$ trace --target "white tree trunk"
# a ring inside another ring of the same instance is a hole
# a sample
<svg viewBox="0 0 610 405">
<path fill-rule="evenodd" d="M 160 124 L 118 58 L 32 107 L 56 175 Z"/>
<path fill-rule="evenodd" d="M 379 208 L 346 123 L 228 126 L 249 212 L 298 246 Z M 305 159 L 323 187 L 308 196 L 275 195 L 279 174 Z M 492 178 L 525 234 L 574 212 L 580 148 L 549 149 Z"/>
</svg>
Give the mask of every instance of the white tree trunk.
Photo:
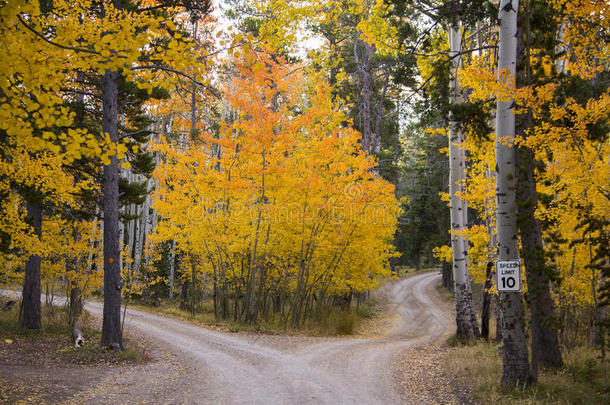
<svg viewBox="0 0 610 405">
<path fill-rule="evenodd" d="M 465 183 L 465 153 L 462 147 L 463 135 L 458 129 L 450 114 L 449 130 L 450 190 L 451 241 L 453 264 L 454 288 L 456 304 L 456 316 L 457 336 L 462 339 L 472 339 L 479 336 L 478 326 L 473 304 L 468 269 L 468 243 L 464 236 L 460 234 L 464 229 L 467 219 L 465 202 L 458 194 L 463 191 Z M 461 35 L 459 26 L 450 26 L 448 34 L 451 60 L 452 64 L 450 84 L 450 104 L 460 102 L 459 90 L 456 77 L 461 61 L 459 54 L 461 50 Z"/>
<path fill-rule="evenodd" d="M 172 300 L 173 298 L 174 285 L 175 269 L 175 256 L 176 242 L 174 238 L 172 241 L 172 245 L 171 252 L 169 260 L 169 299 Z"/>
<path fill-rule="evenodd" d="M 498 247 L 498 261 L 519 259 L 516 217 L 516 200 L 515 149 L 512 144 L 515 133 L 515 116 L 512 108 L 513 100 L 497 101 L 496 148 L 496 184 L 497 208 L 496 212 Z M 523 322 L 522 292 L 505 292 L 500 294 L 500 303 L 502 311 L 503 369 L 502 382 L 511 385 L 522 385 L 531 383 L 531 377 L 526 339 Z M 500 4 L 499 19 L 499 61 L 498 65 L 499 77 L 501 71 L 509 71 L 512 78 L 516 76 L 517 22 L 518 0 L 502 0 Z"/>
<path fill-rule="evenodd" d="M 146 263 L 143 259 L 144 251 L 144 245 L 147 238 L 148 237 L 149 225 L 150 195 L 147 194 L 143 206 L 140 220 L 140 224 L 138 232 L 138 239 L 136 245 L 136 250 L 135 255 L 134 264 L 136 271 L 136 275 L 139 275 L 140 271 L 141 264 L 143 261 Z M 150 191 L 151 183 L 151 179 L 149 178 L 146 183 L 146 189 L 147 193 L 151 192 Z"/>
</svg>

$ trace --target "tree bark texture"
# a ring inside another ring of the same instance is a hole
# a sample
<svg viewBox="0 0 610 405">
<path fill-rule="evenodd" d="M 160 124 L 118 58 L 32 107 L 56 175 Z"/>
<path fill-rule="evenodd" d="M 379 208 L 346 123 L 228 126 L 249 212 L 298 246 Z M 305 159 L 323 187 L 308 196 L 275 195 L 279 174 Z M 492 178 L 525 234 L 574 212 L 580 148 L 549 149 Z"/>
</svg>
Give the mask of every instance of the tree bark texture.
<svg viewBox="0 0 610 405">
<path fill-rule="evenodd" d="M 551 271 L 545 263 L 545 256 L 542 240 L 541 224 L 535 213 L 538 201 L 534 169 L 536 163 L 533 151 L 526 146 L 520 145 L 516 155 L 516 160 L 518 179 L 517 195 L 518 199 L 517 207 L 518 211 L 517 221 L 522 245 L 521 255 L 523 259 L 527 279 L 532 339 L 532 371 L 536 376 L 538 366 L 554 368 L 561 368 L 563 363 L 557 331 L 557 319 L 553 299 L 550 292 Z M 530 81 L 531 71 L 529 56 L 530 52 L 530 45 L 529 12 L 524 16 L 525 22 L 525 29 L 518 28 L 517 45 L 517 86 L 527 85 Z M 527 129 L 532 127 L 533 120 L 530 112 L 518 116 L 516 120 L 516 133 L 525 139 L 528 135 Z"/>
<path fill-rule="evenodd" d="M 450 190 L 451 244 L 452 249 L 454 290 L 456 305 L 456 322 L 457 330 L 456 334 L 458 338 L 467 340 L 477 338 L 479 333 L 472 297 L 468 268 L 468 243 L 462 233 L 466 224 L 465 203 L 459 194 L 464 190 L 465 179 L 465 155 L 461 146 L 463 139 L 463 134 L 458 130 L 457 123 L 453 121 L 450 114 L 449 130 Z M 460 64 L 459 54 L 461 46 L 460 28 L 452 25 L 449 30 L 449 38 L 450 54 L 453 63 L 452 76 L 450 82 L 450 101 L 453 105 L 460 100 L 456 74 Z"/>
<path fill-rule="evenodd" d="M 69 324 L 73 327 L 80 316 L 83 308 L 82 292 L 78 280 L 78 276 L 77 278 L 70 281 L 69 308 L 68 312 Z M 79 256 L 75 255 L 68 264 L 77 275 L 80 271 L 79 266 Z M 73 229 L 73 240 L 75 244 L 79 242 L 81 238 L 78 228 Z"/>
<path fill-rule="evenodd" d="M 22 309 L 21 327 L 31 329 L 40 329 L 41 325 L 41 281 L 40 277 L 41 259 L 39 255 L 34 254 L 29 256 L 25 264 L 25 277 L 22 296 Z M 33 228 L 36 236 L 40 239 L 42 234 L 42 208 L 40 202 L 26 202 L 28 220 Z"/>
<path fill-rule="evenodd" d="M 121 292 L 123 284 L 120 265 L 119 220 L 119 169 L 117 156 L 110 156 L 110 164 L 104 166 L 103 173 L 104 178 L 103 197 L 104 227 L 104 302 L 101 344 L 117 350 L 123 350 L 121 323 Z M 103 131 L 108 134 L 112 142 L 118 142 L 118 84 L 120 72 L 107 70 L 102 79 L 103 110 L 102 127 Z"/>
<path fill-rule="evenodd" d="M 535 211 L 537 204 L 536 184 L 534 178 L 534 157 L 532 152 L 529 148 L 521 147 L 517 159 L 519 165 L 518 210 L 518 223 L 522 245 L 522 254 L 528 286 L 528 301 L 530 309 L 530 316 L 532 340 L 532 366 L 536 369 L 538 365 L 545 367 L 562 368 L 563 362 L 557 332 L 557 322 L 553 299 L 550 292 L 550 283 L 549 270 L 545 264 L 545 257 L 542 242 L 541 226 L 540 222 L 535 216 Z"/>
<path fill-rule="evenodd" d="M 498 261 L 519 259 L 517 235 L 515 197 L 515 160 L 513 143 L 515 131 L 515 117 L 512 108 L 513 100 L 502 101 L 497 100 L 496 146 L 496 187 L 497 204 L 496 217 L 498 241 Z M 523 321 L 522 292 L 504 292 L 499 295 L 502 312 L 503 369 L 502 382 L 509 385 L 526 385 L 531 383 L 531 378 L 527 346 Z M 516 73 L 516 60 L 517 42 L 516 44 L 518 0 L 501 0 L 499 12 L 499 60 L 498 65 L 499 75 L 504 71 L 509 71 L 514 78 Z"/>
<path fill-rule="evenodd" d="M 491 289 L 493 271 L 492 270 L 494 262 L 488 262 L 486 270 L 486 277 L 485 282 L 482 302 L 481 327 L 481 337 L 485 339 L 489 339 L 489 323 L 490 317 L 491 299 L 491 295 L 489 292 L 490 287 Z"/>
</svg>

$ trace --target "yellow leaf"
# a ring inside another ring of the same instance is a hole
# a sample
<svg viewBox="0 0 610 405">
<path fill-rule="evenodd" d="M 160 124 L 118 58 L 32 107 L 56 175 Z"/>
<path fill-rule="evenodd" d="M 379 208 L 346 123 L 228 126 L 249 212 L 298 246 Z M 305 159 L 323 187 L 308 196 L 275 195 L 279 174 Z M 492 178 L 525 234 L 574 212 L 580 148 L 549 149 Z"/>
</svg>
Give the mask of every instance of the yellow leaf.
<svg viewBox="0 0 610 405">
<path fill-rule="evenodd" d="M 13 340 L 11 339 L 7 339 L 9 338 L 5 339 L 5 343 L 10 344 L 14 343 L 13 342 Z"/>
</svg>

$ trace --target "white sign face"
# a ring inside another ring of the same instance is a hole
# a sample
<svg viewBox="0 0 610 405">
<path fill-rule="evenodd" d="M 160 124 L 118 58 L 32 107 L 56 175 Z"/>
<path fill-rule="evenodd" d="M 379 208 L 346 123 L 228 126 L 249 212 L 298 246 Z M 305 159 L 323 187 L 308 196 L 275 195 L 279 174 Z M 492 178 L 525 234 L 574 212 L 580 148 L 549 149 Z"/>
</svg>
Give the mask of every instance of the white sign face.
<svg viewBox="0 0 610 405">
<path fill-rule="evenodd" d="M 508 261 L 497 261 L 497 290 L 500 292 L 516 292 L 521 291 L 520 276 L 520 268 L 521 260 L 510 260 Z"/>
</svg>

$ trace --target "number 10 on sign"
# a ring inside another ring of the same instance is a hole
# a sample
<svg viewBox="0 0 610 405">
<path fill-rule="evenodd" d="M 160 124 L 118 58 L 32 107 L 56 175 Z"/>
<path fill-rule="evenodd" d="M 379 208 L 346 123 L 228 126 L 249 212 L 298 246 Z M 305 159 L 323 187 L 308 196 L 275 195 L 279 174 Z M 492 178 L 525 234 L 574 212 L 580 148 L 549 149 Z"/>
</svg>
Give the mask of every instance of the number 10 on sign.
<svg viewBox="0 0 610 405">
<path fill-rule="evenodd" d="M 497 290 L 500 292 L 516 292 L 521 291 L 520 274 L 520 270 L 521 260 L 509 260 L 507 261 L 497 261 Z"/>
</svg>

